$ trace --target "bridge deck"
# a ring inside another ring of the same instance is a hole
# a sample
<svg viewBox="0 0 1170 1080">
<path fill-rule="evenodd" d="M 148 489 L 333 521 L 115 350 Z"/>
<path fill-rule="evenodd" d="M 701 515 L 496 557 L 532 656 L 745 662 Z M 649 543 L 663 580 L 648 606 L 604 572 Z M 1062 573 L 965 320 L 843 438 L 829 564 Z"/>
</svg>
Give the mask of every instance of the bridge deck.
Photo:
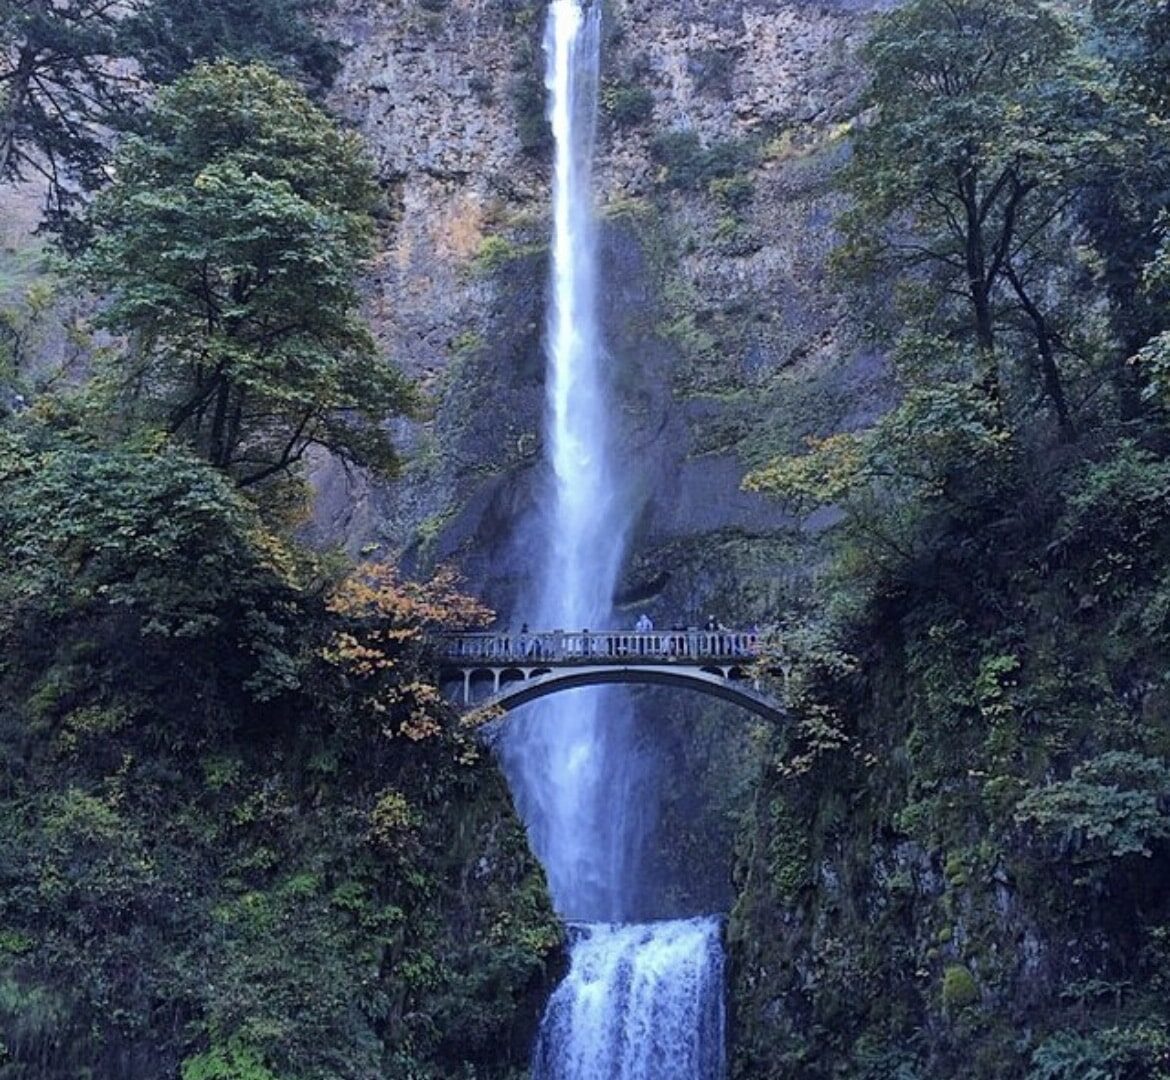
<svg viewBox="0 0 1170 1080">
<path fill-rule="evenodd" d="M 749 663 L 758 656 L 761 636 L 755 632 L 730 631 L 672 630 L 641 632 L 617 630 L 598 631 L 514 633 L 465 633 L 444 635 L 440 651 L 447 662 L 460 667 L 499 667 L 515 665 L 554 667 L 596 664 L 600 660 L 616 660 L 626 665 L 683 662 L 690 664 L 731 665 Z"/>
</svg>

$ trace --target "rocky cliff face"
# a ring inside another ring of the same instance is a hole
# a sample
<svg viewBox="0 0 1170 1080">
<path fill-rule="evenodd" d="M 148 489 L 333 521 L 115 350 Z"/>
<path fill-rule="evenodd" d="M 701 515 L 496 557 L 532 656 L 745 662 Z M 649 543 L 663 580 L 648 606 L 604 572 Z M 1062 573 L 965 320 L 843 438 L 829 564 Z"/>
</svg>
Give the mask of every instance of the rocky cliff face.
<svg viewBox="0 0 1170 1080">
<path fill-rule="evenodd" d="M 835 198 L 828 182 L 843 153 L 857 82 L 852 56 L 878 0 L 615 1 L 608 5 L 597 183 L 604 230 L 604 302 L 629 470 L 628 495 L 641 510 L 623 599 L 649 607 L 661 620 L 694 619 L 707 607 L 728 619 L 752 619 L 781 596 L 808 556 L 775 538 L 778 509 L 738 490 L 743 470 L 777 448 L 849 423 L 881 404 L 881 366 L 856 347 L 845 310 L 823 282 Z M 370 309 L 386 351 L 429 386 L 436 402 L 433 419 L 401 434 L 414 452 L 404 478 L 388 491 L 322 468 L 317 530 L 357 549 L 377 544 L 423 561 L 454 559 L 504 614 L 516 605 L 528 543 L 525 525 L 540 504 L 541 341 L 549 193 L 540 52 L 543 6 L 530 0 L 416 0 L 396 6 L 345 0 L 333 28 L 350 49 L 333 104 L 363 131 L 377 158 L 387 190 L 387 245 L 370 280 Z"/>
<path fill-rule="evenodd" d="M 866 351 L 841 291 L 825 282 L 838 199 L 831 180 L 844 155 L 859 81 L 853 58 L 871 15 L 889 0 L 612 0 L 607 4 L 597 186 L 602 219 L 603 307 L 627 473 L 625 495 L 635 503 L 637 521 L 618 607 L 651 612 L 660 625 L 706 617 L 747 624 L 782 609 L 818 559 L 817 535 L 832 519 L 788 520 L 777 506 L 739 490 L 745 469 L 807 438 L 859 424 L 883 408 L 889 396 L 882 360 Z M 521 620 L 534 520 L 542 501 L 543 331 L 549 206 L 549 149 L 543 119 L 540 42 L 544 5 L 527 0 L 412 0 L 400 5 L 344 0 L 334 28 L 350 50 L 332 103 L 363 131 L 377 158 L 387 192 L 386 247 L 369 281 L 369 309 L 386 352 L 423 381 L 434 397 L 434 416 L 399 433 L 412 454 L 401 479 L 385 487 L 321 466 L 315 531 L 352 549 L 402 554 L 417 565 L 453 560 L 505 620 Z M 768 735 L 719 710 L 676 697 L 652 704 L 658 722 L 646 742 L 665 775 L 689 779 L 663 786 L 660 851 L 647 854 L 664 915 L 731 905 L 729 863 L 739 820 L 742 890 L 733 924 L 738 1061 L 756 1061 L 754 1042 L 793 1031 L 751 990 L 762 964 L 751 942 L 780 934 L 788 915 L 755 889 L 751 868 L 769 829 L 752 818 L 759 757 Z M 791 959 L 811 945 L 801 934 L 780 952 Z"/>
</svg>

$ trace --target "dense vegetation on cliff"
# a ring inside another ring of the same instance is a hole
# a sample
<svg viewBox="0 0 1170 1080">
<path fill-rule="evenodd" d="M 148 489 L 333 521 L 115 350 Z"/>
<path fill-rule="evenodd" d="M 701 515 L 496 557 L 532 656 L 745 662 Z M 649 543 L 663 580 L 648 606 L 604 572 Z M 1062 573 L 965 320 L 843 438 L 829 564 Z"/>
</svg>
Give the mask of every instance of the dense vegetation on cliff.
<svg viewBox="0 0 1170 1080">
<path fill-rule="evenodd" d="M 0 1079 L 167 1077 L 200 1080 L 521 1075 L 559 934 L 498 773 L 436 700 L 424 629 L 483 617 L 444 573 L 420 585 L 297 543 L 308 500 L 304 463 L 322 452 L 392 475 L 399 463 L 384 421 L 421 411 L 419 393 L 380 355 L 360 314 L 358 282 L 383 236 L 382 186 L 359 143 L 313 102 L 336 72 L 340 51 L 316 30 L 316 0 L 148 0 L 134 10 L 88 0 L 0 0 L 0 182 L 41 177 L 69 262 L 33 272 L 22 255 L 0 277 Z M 731 940 L 732 1074 L 738 1078 L 1118 1080 L 1170 1076 L 1170 61 L 1170 14 L 1150 0 L 910 0 L 875 20 L 862 58 L 869 89 L 833 147 L 848 145 L 834 279 L 897 380 L 896 408 L 844 435 L 828 420 L 803 453 L 774 457 L 747 481 L 800 517 L 828 504 L 841 519 L 798 607 L 765 598 L 790 726 L 753 732 L 769 759 L 760 779 L 714 723 L 680 726 L 677 749 L 728 787 L 703 810 L 674 791 L 690 833 L 671 855 L 678 893 L 732 829 L 742 793 L 756 786 L 738 830 Z M 614 130 L 641 132 L 650 148 L 653 198 L 706 200 L 718 215 L 709 260 L 742 260 L 760 247 L 747 211 L 766 197 L 752 170 L 800 153 L 801 130 L 705 142 L 696 131 L 654 131 L 654 99 L 633 70 L 608 78 L 601 105 Z M 636 354 L 685 358 L 661 380 L 686 393 L 757 392 L 724 362 L 724 339 L 781 301 L 768 294 L 712 323 L 694 292 L 675 287 Z M 535 371 L 543 224 L 528 218 L 531 248 L 487 235 L 467 274 L 508 278 L 530 307 L 502 307 L 513 366 Z M 529 447 L 481 422 L 464 435 L 438 424 L 433 457 L 500 471 Z M 532 42 L 508 106 L 535 164 L 548 148 Z M 477 415 L 485 392 L 459 363 L 481 346 L 480 327 L 457 339 L 444 389 Z M 82 288 L 105 297 L 89 321 L 53 338 L 52 307 Z M 809 426 L 799 386 L 765 406 L 791 430 Z M 756 578 L 773 578 L 805 536 L 775 534 Z M 695 58 L 731 94 L 731 54 Z M 653 216 L 646 199 L 610 207 L 612 221 Z M 536 35 L 537 4 L 507 6 Z M 668 259 L 646 242 L 647 265 L 666 280 Z M 752 451 L 782 440 L 770 429 L 743 437 Z M 421 0 L 426 19 L 443 19 L 444 3 Z M 493 369 L 490 395 L 516 389 Z"/>
<path fill-rule="evenodd" d="M 418 405 L 417 391 L 375 351 L 354 284 L 371 251 L 377 191 L 364 149 L 294 85 L 263 65 L 204 63 L 158 93 L 113 153 L 114 170 L 70 233 L 80 251 L 62 273 L 104 297 L 92 321 L 118 337 L 76 336 L 86 372 L 78 382 L 44 367 L 37 350 L 45 281 L 6 312 L 0 371 L 6 385 L 0 415 L 0 1077 L 180 1077 L 190 1080 L 504 1076 L 523 1066 L 560 933 L 501 778 L 439 698 L 424 633 L 435 626 L 477 625 L 486 615 L 444 572 L 423 583 L 400 582 L 389 568 L 307 551 L 294 540 L 307 497 L 301 460 L 314 450 L 374 469 L 395 464 L 383 424 Z M 34 124 L 18 128 L 41 166 L 59 150 L 87 162 L 89 146 L 60 146 Z M 28 36 L 67 9 L 24 5 Z"/>
<path fill-rule="evenodd" d="M 809 595 L 807 613 L 784 618 L 777 647 L 795 723 L 778 747 L 745 836 L 733 933 L 737 949 L 735 1076 L 1127 1078 L 1170 1077 L 1170 685 L 1170 429 L 1167 424 L 1165 207 L 1170 186 L 1165 44 L 1170 22 L 1163 5 L 1102 2 L 1073 19 L 1035 0 L 914 0 L 879 20 L 864 53 L 870 80 L 843 185 L 851 198 L 838 257 L 842 280 L 859 284 L 896 369 L 901 403 L 873 427 L 824 438 L 755 472 L 747 483 L 801 509 L 828 502 L 842 508 L 830 569 Z M 889 306 L 873 304 L 877 279 L 893 282 Z"/>
</svg>

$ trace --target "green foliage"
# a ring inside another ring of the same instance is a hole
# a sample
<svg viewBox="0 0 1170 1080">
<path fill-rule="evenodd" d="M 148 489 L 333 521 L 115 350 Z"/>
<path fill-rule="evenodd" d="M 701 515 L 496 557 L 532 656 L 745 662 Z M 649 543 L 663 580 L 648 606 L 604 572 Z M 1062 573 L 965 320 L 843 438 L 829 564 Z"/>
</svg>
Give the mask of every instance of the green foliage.
<svg viewBox="0 0 1170 1080">
<path fill-rule="evenodd" d="M 280 1080 L 277 1076 L 265 1067 L 259 1057 L 237 1043 L 224 1047 L 218 1047 L 184 1061 L 182 1065 L 181 1080 Z"/>
<path fill-rule="evenodd" d="M 126 139 L 117 153 L 117 179 L 97 200 L 90 217 L 96 240 L 80 264 L 85 281 L 114 295 L 101 322 L 134 342 L 109 371 L 110 391 L 138 424 L 165 429 L 247 486 L 291 470 L 312 446 L 324 446 L 342 459 L 391 468 L 396 460 L 381 423 L 389 416 L 416 406 L 415 392 L 393 367 L 378 358 L 370 332 L 359 316 L 355 278 L 369 254 L 376 189 L 369 164 L 354 136 L 343 133 L 294 86 L 262 67 L 222 63 L 200 67 L 160 95 L 143 134 Z"/>
<path fill-rule="evenodd" d="M 1087 462 L 1070 473 L 1066 508 L 1057 527 L 1054 554 L 1076 553 L 1085 559 L 1087 572 L 1082 581 L 1084 604 L 1094 604 L 1103 598 L 1117 600 L 1133 590 L 1136 570 L 1157 554 L 1170 516 L 1170 463 L 1127 438 L 1113 445 L 1104 460 Z"/>
<path fill-rule="evenodd" d="M 768 865 L 777 895 L 787 902 L 794 902 L 809 885 L 812 877 L 809 861 L 809 850 L 808 839 L 786 803 L 781 799 L 774 799 L 770 806 L 770 820 L 768 851 Z"/>
<path fill-rule="evenodd" d="M 320 0 L 262 0 L 243 5 L 227 0 L 152 0 L 119 26 L 124 49 L 140 63 L 147 77 L 160 84 L 174 81 L 200 62 L 222 59 L 266 64 L 292 77 L 300 77 L 319 90 L 328 88 L 339 67 L 338 46 L 320 35 L 319 19 L 328 6 Z"/>
<path fill-rule="evenodd" d="M 995 505 L 1011 478 L 1012 440 L 998 422 L 995 409 L 981 389 L 970 384 L 941 382 L 931 386 L 909 385 L 900 403 L 867 431 L 844 433 L 821 439 L 810 438 L 808 453 L 784 456 L 746 475 L 744 488 L 772 495 L 803 511 L 832 504 L 844 510 L 848 531 L 855 545 L 851 556 L 863 578 L 879 566 L 904 572 L 924 545 L 933 543 L 933 530 L 941 518 L 976 518 Z"/>
<path fill-rule="evenodd" d="M 515 112 L 519 137 L 522 149 L 529 155 L 538 156 L 546 154 L 552 146 L 552 133 L 545 114 L 545 92 L 542 82 L 533 74 L 527 74 L 514 81 L 511 96 Z"/>
<path fill-rule="evenodd" d="M 0 593 L 5 609 L 0 626 L 45 625 L 46 621 L 89 624 L 95 619 L 117 616 L 140 638 L 182 641 L 190 656 L 237 674 L 241 684 L 261 698 L 297 684 L 296 637 L 290 637 L 290 621 L 296 618 L 295 561 L 278 540 L 263 529 L 253 509 L 223 478 L 183 452 L 174 449 L 97 451 L 53 440 L 41 448 L 20 439 L 0 443 L 0 551 L 18 574 L 0 577 Z"/>
<path fill-rule="evenodd" d="M 731 923 L 736 1001 L 746 1028 L 736 1041 L 733 1075 L 1071 1077 L 1166 1076 L 1165 989 L 1170 978 L 1170 697 L 1164 664 L 1170 632 L 1170 496 L 1166 428 L 1166 260 L 1157 248 L 1166 189 L 1154 55 L 1143 86 L 1122 46 L 1148 56 L 1156 38 L 1067 18 L 1068 4 L 910 1 L 877 18 L 864 56 L 872 77 L 844 178 L 851 200 L 840 264 L 864 290 L 876 348 L 887 350 L 895 394 L 879 419 L 826 430 L 822 418 L 755 443 L 785 449 L 749 472 L 746 486 L 784 500 L 810 532 L 831 520 L 798 610 L 776 609 L 761 668 L 790 711 L 762 779 L 762 804 L 781 798 L 813 872 L 807 889 L 792 891 L 785 843 L 769 850 L 774 825 L 757 817 L 740 846 L 738 903 Z M 1122 3 L 1105 7 L 1162 23 L 1161 6 Z M 791 450 L 811 428 L 805 452 Z"/>
<path fill-rule="evenodd" d="M 128 62 L 148 79 L 164 82 L 177 78 L 198 61 L 224 57 L 245 61 L 262 61 L 299 75 L 320 88 L 328 85 L 338 66 L 335 46 L 321 38 L 314 22 L 324 6 L 319 0 L 269 0 L 241 5 L 230 0 L 149 0 L 128 10 L 91 0 L 48 3 L 6 0 L 0 4 L 0 38 L 6 46 L 0 59 L 0 183 L 35 177 L 47 183 L 49 224 L 63 227 L 81 192 L 104 184 L 109 145 L 108 130 L 130 124 L 139 108 L 138 82 L 125 76 Z"/>
<path fill-rule="evenodd" d="M 40 276 L 33 272 L 29 282 L 21 281 L 16 295 L 6 300 L 0 308 L 0 383 L 25 387 L 30 381 L 32 362 L 41 350 L 48 332 L 53 306 L 58 297 L 56 281 L 48 275 Z"/>
<path fill-rule="evenodd" d="M 754 183 L 748 176 L 734 175 L 728 177 L 716 178 L 710 181 L 708 185 L 709 192 L 716 201 L 734 211 L 742 211 L 751 201 L 755 193 Z"/>
<path fill-rule="evenodd" d="M 1152 337 L 1137 354 L 1134 360 L 1145 381 L 1144 396 L 1165 408 L 1170 406 L 1170 331 L 1163 330 Z M 1165 219 L 1160 219 L 1159 227 L 1160 241 L 1158 247 L 1144 269 L 1145 292 L 1163 296 L 1170 283 L 1170 243 L 1167 239 Z"/>
<path fill-rule="evenodd" d="M 863 53 L 872 75 L 865 102 L 876 109 L 875 119 L 860 129 L 843 184 L 856 203 L 843 222 L 848 239 L 841 262 L 861 274 L 883 269 L 924 294 L 921 320 L 935 331 L 964 336 L 976 345 L 972 376 L 997 403 L 1007 399 L 1014 383 L 1040 373 L 1040 386 L 1063 430 L 1074 427 L 1066 384 L 1084 358 L 1074 344 L 1082 311 L 1054 306 L 1040 283 L 1075 261 L 1066 212 L 1079 185 L 1109 169 L 1128 151 L 1138 154 L 1149 129 L 1143 117 L 1111 94 L 1109 83 L 1079 50 L 1071 25 L 1041 0 L 964 0 L 958 3 L 916 0 L 883 18 Z M 1000 370 L 1011 356 L 995 348 L 1008 340 L 1019 343 L 1027 365 Z"/>
<path fill-rule="evenodd" d="M 1170 1076 L 1170 1041 L 1165 1028 L 1153 1021 L 1126 1028 L 1114 1027 L 1086 1034 L 1069 1031 L 1058 1032 L 1043 1042 L 1033 1054 L 1027 1080 L 1150 1080 L 1164 1080 Z"/>
<path fill-rule="evenodd" d="M 796 777 L 817 773 L 842 764 L 842 757 L 856 749 L 843 714 L 825 690 L 846 681 L 856 671 L 857 659 L 844 646 L 833 625 L 827 620 L 790 618 L 766 638 L 761 649 L 760 667 L 773 674 L 773 691 L 786 707 L 790 718 L 785 753 L 776 766 L 781 776 Z"/>
<path fill-rule="evenodd" d="M 742 175 L 755 164 L 757 153 L 754 147 L 745 142 L 737 140 L 723 140 L 704 147 L 698 134 L 692 131 L 671 131 L 656 137 L 651 146 L 652 157 L 662 166 L 661 183 L 668 189 L 691 191 L 704 190 L 714 181 Z"/>
<path fill-rule="evenodd" d="M 652 118 L 654 103 L 653 93 L 645 87 L 633 86 L 618 82 L 609 82 L 602 87 L 600 98 L 601 107 L 605 115 L 619 128 L 632 128 L 645 124 Z"/>
<path fill-rule="evenodd" d="M 52 212 L 62 214 L 76 198 L 75 184 L 95 185 L 105 154 L 99 126 L 124 109 L 128 102 L 127 89 L 110 68 L 110 61 L 120 54 L 117 43 L 118 13 L 109 6 L 89 0 L 68 0 L 52 4 L 5 0 L 0 5 L 0 41 L 6 43 L 0 57 L 0 183 L 40 176 L 48 184 Z"/>
<path fill-rule="evenodd" d="M 1170 766 L 1165 761 L 1123 751 L 1111 751 L 1075 768 L 1069 780 L 1056 782 L 1029 793 L 1020 803 L 1015 820 L 1034 827 L 1049 843 L 1054 856 L 1080 865 L 1139 855 L 1147 859 L 1153 855 L 1153 849 L 1170 837 Z"/>
<path fill-rule="evenodd" d="M 325 447 L 346 461 L 393 467 L 384 422 L 417 406 L 417 392 L 376 354 L 355 284 L 373 250 L 378 184 L 356 138 L 343 132 L 292 83 L 259 64 L 196 63 L 221 54 L 268 62 L 323 89 L 337 60 L 315 32 L 316 0 L 272 0 L 250 5 L 159 0 L 140 5 L 0 3 L 5 98 L 0 107 L 1 181 L 38 168 L 61 182 L 58 199 L 104 179 L 112 126 L 133 111 L 119 91 L 127 74 L 176 83 L 136 95 L 152 104 L 118 145 L 109 182 L 74 241 L 91 243 L 76 263 L 83 283 L 102 291 L 101 325 L 118 335 L 102 351 L 84 347 L 88 384 L 4 405 L 0 429 L 0 1073 L 6 1077 L 180 1077 L 184 1080 L 360 1080 L 372 1076 L 512 1078 L 521 1072 L 562 937 L 500 775 L 442 703 L 425 631 L 483 617 L 444 571 L 429 582 L 401 582 L 384 566 L 342 580 L 344 559 L 306 552 L 288 535 L 304 505 L 302 485 L 262 483 L 291 473 L 311 446 Z M 0 281 L 0 380 L 25 390 L 45 368 L 42 321 L 54 294 L 6 265 Z"/>
<path fill-rule="evenodd" d="M 943 974 L 942 997 L 944 1008 L 951 1012 L 957 1012 L 978 1002 L 980 996 L 978 987 L 969 969 L 960 965 L 953 965 L 946 968 Z"/>
<path fill-rule="evenodd" d="M 265 526 L 255 508 L 222 473 L 172 444 L 99 446 L 24 418 L 20 431 L 0 430 L 0 957 L 0 1034 L 10 1075 L 172 1076 L 264 1080 L 356 1080 L 373 1075 L 505 1075 L 520 1063 L 561 934 L 499 776 L 445 711 L 431 679 L 423 629 L 476 617 L 480 609 L 455 592 L 450 574 L 429 583 L 403 583 L 376 567 L 327 591 L 323 565 Z M 475 1042 L 448 1041 L 448 1015 L 475 1025 Z"/>
<path fill-rule="evenodd" d="M 1148 3 L 1144 0 L 1092 0 L 1092 11 L 1095 24 L 1102 34 L 1105 55 L 1118 69 L 1128 87 L 1139 99 L 1164 116 L 1170 109 L 1170 14 L 1164 5 Z"/>
<path fill-rule="evenodd" d="M 498 235 L 489 235 L 484 237 L 475 256 L 474 265 L 477 272 L 488 277 L 502 269 L 509 263 L 524 253 L 506 238 Z M 469 343 L 469 339 L 465 338 L 459 343 L 464 346 Z M 458 351 L 468 351 L 462 348 Z"/>
</svg>

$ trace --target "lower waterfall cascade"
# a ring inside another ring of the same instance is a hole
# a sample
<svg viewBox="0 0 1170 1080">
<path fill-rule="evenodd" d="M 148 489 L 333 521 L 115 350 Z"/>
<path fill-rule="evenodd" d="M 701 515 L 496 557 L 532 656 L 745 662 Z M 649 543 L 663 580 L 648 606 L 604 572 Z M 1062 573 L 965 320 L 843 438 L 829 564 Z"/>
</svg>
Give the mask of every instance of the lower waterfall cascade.
<svg viewBox="0 0 1170 1080">
<path fill-rule="evenodd" d="M 570 928 L 572 951 L 570 972 L 552 998 L 542 1023 L 533 1064 L 533 1080 L 658 1080 L 669 1077 L 715 1078 L 722 1072 L 725 1025 L 723 996 L 724 964 L 720 919 L 712 917 L 681 921 L 613 926 L 594 924 Z"/>
</svg>

